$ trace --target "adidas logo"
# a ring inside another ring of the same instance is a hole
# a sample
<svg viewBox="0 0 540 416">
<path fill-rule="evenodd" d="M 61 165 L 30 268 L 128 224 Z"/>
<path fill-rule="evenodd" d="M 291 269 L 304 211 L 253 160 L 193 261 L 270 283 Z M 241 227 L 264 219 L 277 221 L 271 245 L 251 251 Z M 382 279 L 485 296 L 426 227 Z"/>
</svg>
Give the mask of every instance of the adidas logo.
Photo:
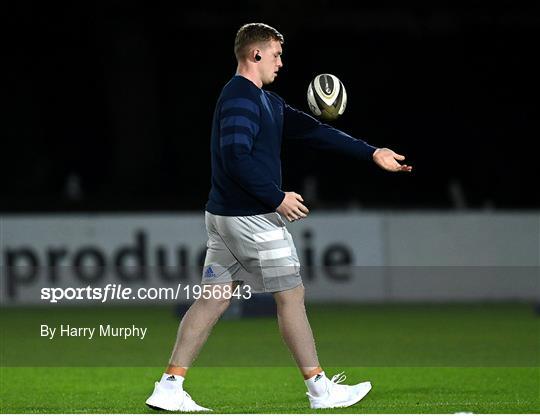
<svg viewBox="0 0 540 416">
<path fill-rule="evenodd" d="M 210 266 L 205 270 L 204 277 L 207 278 L 211 278 L 216 277 L 216 276 L 211 266 Z"/>
<path fill-rule="evenodd" d="M 172 375 L 166 378 L 168 379 L 165 380 L 170 381 L 176 381 L 176 379 L 174 375 Z"/>
<path fill-rule="evenodd" d="M 322 374 L 319 374 L 315 377 L 314 382 L 316 382 L 320 379 L 322 378 Z"/>
</svg>

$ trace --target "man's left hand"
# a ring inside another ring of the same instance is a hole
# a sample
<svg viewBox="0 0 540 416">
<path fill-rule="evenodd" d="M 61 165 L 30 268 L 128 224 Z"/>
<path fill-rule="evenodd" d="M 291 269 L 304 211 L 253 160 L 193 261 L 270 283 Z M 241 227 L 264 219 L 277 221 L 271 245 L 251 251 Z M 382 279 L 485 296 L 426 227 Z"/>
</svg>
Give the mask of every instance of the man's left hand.
<svg viewBox="0 0 540 416">
<path fill-rule="evenodd" d="M 405 156 L 396 153 L 390 149 L 386 148 L 378 148 L 373 154 L 373 159 L 375 163 L 381 167 L 381 168 L 391 172 L 411 172 L 412 166 L 404 164 L 402 165 L 397 161 L 403 161 L 405 158 Z"/>
</svg>

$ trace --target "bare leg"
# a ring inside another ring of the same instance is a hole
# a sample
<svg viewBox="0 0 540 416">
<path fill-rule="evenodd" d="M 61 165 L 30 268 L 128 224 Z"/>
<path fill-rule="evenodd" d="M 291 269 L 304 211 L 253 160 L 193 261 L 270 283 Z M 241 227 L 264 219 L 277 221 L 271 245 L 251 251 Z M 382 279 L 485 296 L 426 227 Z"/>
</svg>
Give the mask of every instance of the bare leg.
<svg viewBox="0 0 540 416">
<path fill-rule="evenodd" d="M 313 373 L 314 370 L 320 369 L 314 340 L 312 332 L 306 313 L 304 303 L 304 286 L 301 285 L 293 289 L 274 293 L 274 297 L 277 305 L 277 310 L 278 322 L 281 334 L 285 342 L 292 354 L 300 370 L 305 377 Z"/>
<path fill-rule="evenodd" d="M 166 372 L 170 374 L 185 375 L 185 371 L 189 368 L 197 356 L 208 337 L 214 325 L 225 311 L 230 303 L 230 299 L 226 299 L 222 296 L 218 297 L 207 299 L 200 298 L 194 302 L 184 316 L 179 326 L 175 345 L 169 362 L 169 366 Z M 224 285 L 220 285 L 222 288 L 231 287 L 234 283 L 229 283 Z"/>
</svg>

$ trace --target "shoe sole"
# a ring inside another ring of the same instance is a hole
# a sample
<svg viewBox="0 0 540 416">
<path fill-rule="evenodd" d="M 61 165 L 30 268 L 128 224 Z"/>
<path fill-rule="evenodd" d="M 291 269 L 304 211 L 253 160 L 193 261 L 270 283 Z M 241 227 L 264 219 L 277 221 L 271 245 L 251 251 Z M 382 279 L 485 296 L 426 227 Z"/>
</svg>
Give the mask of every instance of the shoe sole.
<svg viewBox="0 0 540 416">
<path fill-rule="evenodd" d="M 167 408 L 154 405 L 147 402 L 145 403 L 150 409 L 158 411 L 179 412 L 191 413 L 195 412 L 199 413 L 200 412 L 211 412 L 213 411 L 209 409 L 203 410 L 182 410 L 175 408 Z"/>
<path fill-rule="evenodd" d="M 169 410 L 165 409 L 145 403 L 150 409 L 158 411 L 167 411 Z"/>
<path fill-rule="evenodd" d="M 365 392 L 361 395 L 347 402 L 342 403 L 334 405 L 335 406 L 321 407 L 311 407 L 314 409 L 326 409 L 339 408 L 343 408 L 351 406 L 357 403 L 367 396 L 367 394 L 371 391 L 372 387 L 371 383 L 370 382 L 369 386 Z"/>
</svg>

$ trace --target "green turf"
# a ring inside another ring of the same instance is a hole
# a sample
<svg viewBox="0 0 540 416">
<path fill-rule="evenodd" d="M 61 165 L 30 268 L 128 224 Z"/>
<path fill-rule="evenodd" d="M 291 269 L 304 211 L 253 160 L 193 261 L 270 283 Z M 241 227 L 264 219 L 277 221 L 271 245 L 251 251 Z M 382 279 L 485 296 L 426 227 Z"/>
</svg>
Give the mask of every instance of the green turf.
<svg viewBox="0 0 540 416">
<path fill-rule="evenodd" d="M 370 379 L 375 387 L 362 402 L 351 408 L 328 411 L 323 413 L 446 413 L 463 412 L 486 413 L 536 413 L 540 411 L 539 387 L 539 368 L 349 368 L 346 373 L 351 381 Z M 7 368 L 2 371 L 2 413 L 143 413 L 154 412 L 144 406 L 144 401 L 151 391 L 153 380 L 160 375 L 162 368 Z M 307 406 L 303 383 L 295 368 L 205 368 L 192 368 L 185 386 L 196 401 L 221 413 L 313 413 Z"/>
<path fill-rule="evenodd" d="M 533 413 L 540 412 L 540 319 L 527 304 L 486 304 L 482 305 L 319 305 L 308 308 L 322 363 L 330 375 L 345 370 L 351 383 L 371 379 L 374 389 L 358 406 L 331 413 Z M 0 320 L 1 366 L 0 371 L 0 404 L 2 413 L 144 413 L 149 411 L 143 403 L 163 369 L 175 336 L 177 320 L 169 307 L 120 307 L 80 308 L 3 308 Z M 274 318 L 220 320 L 189 376 L 185 387 L 199 403 L 222 413 L 310 413 L 303 383 L 281 341 Z M 105 323 L 147 325 L 150 333 L 145 340 L 93 339 L 66 339 L 44 340 L 39 335 L 40 323 L 70 323 L 74 325 Z"/>
</svg>

